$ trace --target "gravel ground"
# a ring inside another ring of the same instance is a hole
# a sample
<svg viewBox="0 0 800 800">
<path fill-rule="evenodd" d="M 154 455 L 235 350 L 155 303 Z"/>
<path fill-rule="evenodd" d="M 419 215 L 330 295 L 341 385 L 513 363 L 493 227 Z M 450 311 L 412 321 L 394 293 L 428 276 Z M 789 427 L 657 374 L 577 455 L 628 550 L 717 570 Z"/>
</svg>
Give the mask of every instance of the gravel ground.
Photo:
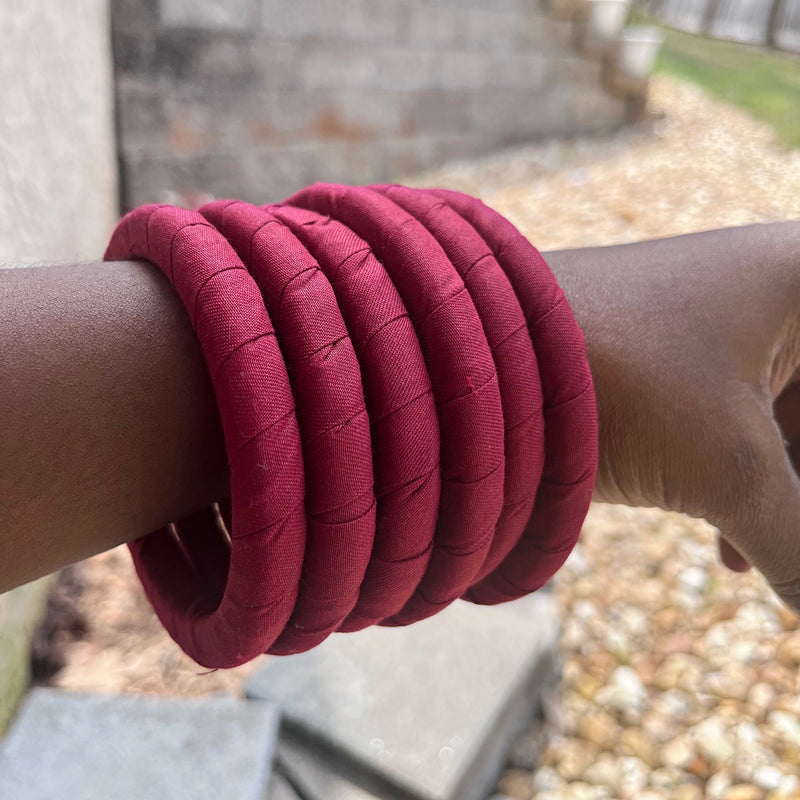
<svg viewBox="0 0 800 800">
<path fill-rule="evenodd" d="M 495 799 L 618 798 L 696 800 L 782 800 L 800 796 L 800 625 L 756 574 L 733 575 L 717 563 L 712 529 L 701 522 L 657 511 L 595 505 L 586 523 L 581 543 L 552 584 L 565 611 L 563 687 L 547 704 L 545 721 L 516 742 Z M 441 184 L 476 194 L 514 221 L 542 250 L 615 243 L 738 224 L 800 217 L 800 151 L 789 152 L 777 144 L 770 130 L 736 109 L 709 99 L 698 89 L 661 77 L 653 81 L 649 119 L 608 139 L 547 142 L 464 163 L 456 163 L 406 182 L 421 185 Z M 117 550 L 90 560 L 77 571 L 84 588 L 77 601 L 89 634 L 56 632 L 53 637 L 65 665 L 51 681 L 73 689 L 193 694 L 224 690 L 238 692 L 248 668 L 202 674 L 166 637 L 141 596 L 126 552 Z"/>
</svg>

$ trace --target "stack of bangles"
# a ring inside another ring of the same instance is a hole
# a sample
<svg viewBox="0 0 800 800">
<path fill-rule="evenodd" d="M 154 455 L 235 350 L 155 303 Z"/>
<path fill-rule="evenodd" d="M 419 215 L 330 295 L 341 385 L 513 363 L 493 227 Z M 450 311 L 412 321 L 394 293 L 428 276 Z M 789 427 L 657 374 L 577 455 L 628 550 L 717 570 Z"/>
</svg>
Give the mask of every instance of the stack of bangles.
<svg viewBox="0 0 800 800">
<path fill-rule="evenodd" d="M 144 259 L 160 267 L 179 294 L 201 346 L 216 396 L 230 467 L 230 497 L 130 544 L 138 575 L 158 616 L 175 641 L 198 663 L 211 668 L 237 666 L 262 653 L 289 654 L 309 650 L 336 631 L 355 631 L 374 624 L 398 627 L 431 616 L 459 598 L 482 604 L 501 603 L 537 590 L 558 570 L 575 544 L 591 498 L 597 467 L 597 422 L 594 392 L 582 335 L 564 295 L 541 255 L 508 221 L 476 199 L 454 191 L 412 189 L 397 185 L 350 186 L 315 184 L 278 205 L 260 207 L 237 201 L 214 201 L 194 212 L 160 204 L 137 208 L 120 220 L 106 252 L 105 260 Z"/>
</svg>

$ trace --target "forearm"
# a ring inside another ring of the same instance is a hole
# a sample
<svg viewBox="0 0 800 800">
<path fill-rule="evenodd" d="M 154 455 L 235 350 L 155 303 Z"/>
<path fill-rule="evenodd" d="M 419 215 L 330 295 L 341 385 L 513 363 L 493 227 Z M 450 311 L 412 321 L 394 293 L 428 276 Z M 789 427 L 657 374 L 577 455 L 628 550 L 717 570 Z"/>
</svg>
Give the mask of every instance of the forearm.
<svg viewBox="0 0 800 800">
<path fill-rule="evenodd" d="M 119 262 L 0 271 L 0 418 L 3 424 L 0 439 L 0 592 L 72 562 L 142 535 L 228 494 L 228 474 L 219 418 L 202 354 L 178 297 L 157 269 L 144 263 Z M 772 298 L 785 305 L 795 302 L 789 284 L 800 268 L 797 260 L 798 224 L 789 223 L 727 230 L 630 245 L 546 253 L 586 337 L 589 362 L 595 380 L 600 426 L 599 498 L 697 510 L 686 498 L 663 495 L 674 490 L 662 474 L 665 459 L 682 474 L 709 469 L 692 451 L 704 430 L 682 437 L 675 435 L 688 426 L 672 417 L 701 396 L 692 376 L 710 375 L 709 354 L 712 343 L 742 352 L 760 347 L 761 326 L 742 326 L 744 315 L 777 318 L 786 313 Z M 709 383 L 721 396 L 708 398 L 710 411 L 690 418 L 699 425 L 725 408 L 730 382 Z M 685 393 L 682 402 L 664 401 L 664 386 Z M 764 275 L 770 275 L 771 293 L 758 292 Z"/>
<path fill-rule="evenodd" d="M 202 356 L 181 303 L 158 269 L 144 263 L 120 262 L 0 270 L 0 419 L 3 423 L 0 438 L 0 592 L 61 567 L 139 536 L 227 494 L 226 461 L 217 410 Z"/>
</svg>

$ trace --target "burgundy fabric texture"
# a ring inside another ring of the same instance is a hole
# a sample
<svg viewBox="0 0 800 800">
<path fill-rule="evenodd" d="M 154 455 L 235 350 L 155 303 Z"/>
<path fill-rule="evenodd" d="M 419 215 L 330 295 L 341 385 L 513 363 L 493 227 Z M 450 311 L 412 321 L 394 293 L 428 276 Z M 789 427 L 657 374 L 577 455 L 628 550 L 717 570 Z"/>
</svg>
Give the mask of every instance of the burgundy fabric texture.
<svg viewBox="0 0 800 800">
<path fill-rule="evenodd" d="M 396 185 L 369 187 L 384 194 L 422 223 L 438 242 L 462 279 L 480 317 L 498 375 L 504 426 L 505 469 L 504 504 L 496 525 L 490 549 L 478 575 L 479 579 L 492 572 L 516 544 L 531 513 L 544 462 L 544 427 L 542 413 L 542 398 L 538 367 L 524 316 L 509 281 L 486 243 L 469 224 L 441 200 L 430 194 Z"/>
<path fill-rule="evenodd" d="M 426 572 L 409 601 L 388 623 L 407 624 L 435 613 L 462 595 L 479 572 L 490 549 L 496 523 L 502 509 L 504 473 L 503 415 L 495 366 L 479 316 L 463 281 L 435 238 L 413 216 L 381 194 L 367 188 L 317 184 L 290 197 L 285 204 L 307 208 L 336 218 L 364 239 L 384 266 L 401 295 L 419 339 L 433 388 L 440 428 L 441 496 L 433 550 Z"/>
<path fill-rule="evenodd" d="M 562 565 L 577 541 L 592 496 L 598 463 L 596 406 L 592 379 L 585 353 L 585 341 L 564 294 L 539 251 L 504 218 L 474 197 L 448 190 L 431 191 L 465 219 L 484 239 L 505 271 L 523 311 L 538 363 L 544 402 L 545 464 L 533 511 L 523 536 L 498 569 L 471 588 L 466 598 L 484 604 L 498 603 L 524 595 L 541 587 Z"/>
<path fill-rule="evenodd" d="M 410 598 L 426 570 L 431 554 L 440 496 L 439 428 L 430 380 L 414 328 L 395 285 L 366 242 L 341 223 L 310 211 L 281 205 L 269 209 L 291 229 L 316 260 L 333 287 L 360 365 L 372 436 L 375 492 L 378 504 L 373 551 L 356 606 L 339 629 L 347 632 L 360 629 L 397 614 Z"/>
<path fill-rule="evenodd" d="M 235 201 L 222 201 L 204 206 L 199 212 L 225 236 L 249 268 L 261 291 L 286 361 L 302 443 L 306 490 L 307 540 L 301 581 L 304 587 L 288 625 L 269 651 L 279 655 L 306 650 L 325 639 L 354 608 L 372 551 L 375 523 L 371 440 L 359 364 L 329 281 L 306 249 L 280 220 L 261 208 Z"/>
<path fill-rule="evenodd" d="M 160 267 L 181 297 L 202 348 L 216 394 L 231 473 L 231 497 L 130 544 L 137 571 L 158 616 L 174 639 L 199 663 L 211 667 L 232 667 L 265 652 L 284 654 L 310 649 L 334 631 L 354 631 L 372 624 L 403 625 L 431 615 L 461 596 L 479 603 L 497 603 L 537 589 L 557 570 L 575 543 L 590 500 L 597 466 L 597 421 L 584 341 L 564 296 L 540 254 L 505 219 L 471 197 L 443 190 L 414 190 L 398 186 L 352 187 L 317 183 L 276 206 L 258 207 L 237 201 L 218 201 L 193 212 L 166 206 L 146 206 L 132 211 L 118 224 L 105 258 L 143 258 Z"/>
<path fill-rule="evenodd" d="M 305 478 L 301 445 L 287 369 L 259 288 L 225 237 L 196 212 L 158 205 L 139 207 L 121 220 L 106 251 L 106 259 L 142 258 L 158 266 L 170 280 L 186 308 L 205 357 L 218 402 L 231 472 L 232 519 L 228 576 L 221 596 L 218 580 L 203 580 L 203 566 L 192 557 L 200 548 L 187 549 L 175 529 L 164 528 L 131 543 L 131 550 L 143 587 L 165 628 L 189 655 L 205 667 L 230 667 L 246 662 L 269 648 L 287 624 L 297 597 L 306 543 Z M 192 534 L 200 526 L 209 539 L 215 535 L 208 513 L 205 527 L 195 517 L 191 520 Z"/>
</svg>

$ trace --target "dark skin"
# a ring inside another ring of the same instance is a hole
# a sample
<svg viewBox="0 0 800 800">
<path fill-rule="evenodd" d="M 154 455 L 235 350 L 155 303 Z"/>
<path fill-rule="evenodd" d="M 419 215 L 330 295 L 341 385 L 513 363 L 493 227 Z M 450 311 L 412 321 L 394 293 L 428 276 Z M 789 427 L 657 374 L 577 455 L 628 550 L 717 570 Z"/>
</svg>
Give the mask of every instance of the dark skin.
<svg viewBox="0 0 800 800">
<path fill-rule="evenodd" d="M 181 302 L 157 267 L 141 262 L 119 262 L 60 267 L 0 270 L 0 317 L 4 331 L 0 339 L 0 401 L 3 434 L 0 438 L 0 503 L 4 528 L 0 542 L 0 592 L 78 560 L 135 538 L 227 494 L 226 460 L 218 414 L 203 359 Z"/>
<path fill-rule="evenodd" d="M 800 453 L 800 222 L 790 222 L 723 230 L 636 244 L 546 254 L 584 331 L 597 392 L 601 459 L 595 499 L 676 510 L 707 519 L 722 530 L 722 560 L 736 570 L 755 564 L 792 608 L 800 611 L 800 481 L 795 470 Z M 3 526 L 0 536 L 0 592 L 144 534 L 227 495 L 228 475 L 219 419 L 202 356 L 180 301 L 157 269 L 141 262 L 0 270 L 0 421 L 0 492 Z"/>
</svg>

